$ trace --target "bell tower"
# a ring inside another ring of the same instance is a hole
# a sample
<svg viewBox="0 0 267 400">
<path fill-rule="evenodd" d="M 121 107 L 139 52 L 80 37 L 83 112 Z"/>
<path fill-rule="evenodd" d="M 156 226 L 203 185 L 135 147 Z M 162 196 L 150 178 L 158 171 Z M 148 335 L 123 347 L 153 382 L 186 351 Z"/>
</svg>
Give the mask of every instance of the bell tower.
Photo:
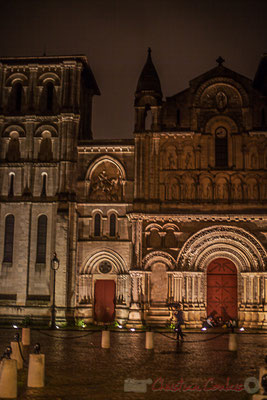
<svg viewBox="0 0 267 400">
<path fill-rule="evenodd" d="M 148 47 L 148 54 L 147 59 L 140 76 L 138 81 L 136 90 L 135 95 L 135 132 L 154 131 L 161 131 L 161 120 L 162 98 L 162 94 L 160 82 L 157 72 L 154 65 L 152 61 L 151 53 L 151 49 Z"/>
</svg>

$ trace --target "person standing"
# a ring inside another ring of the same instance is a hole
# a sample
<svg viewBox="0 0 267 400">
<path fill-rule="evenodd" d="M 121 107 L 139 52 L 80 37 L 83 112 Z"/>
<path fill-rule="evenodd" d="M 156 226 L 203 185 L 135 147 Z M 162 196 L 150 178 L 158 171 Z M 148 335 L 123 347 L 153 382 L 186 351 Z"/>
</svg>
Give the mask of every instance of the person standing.
<svg viewBox="0 0 267 400">
<path fill-rule="evenodd" d="M 181 337 L 181 341 L 185 340 L 184 339 L 184 334 L 183 334 L 181 325 L 185 324 L 184 323 L 183 312 L 180 304 L 178 304 L 176 310 L 175 314 L 174 312 L 175 319 L 176 317 L 176 322 L 175 329 L 177 333 L 177 339 L 179 342 L 179 337 Z"/>
</svg>

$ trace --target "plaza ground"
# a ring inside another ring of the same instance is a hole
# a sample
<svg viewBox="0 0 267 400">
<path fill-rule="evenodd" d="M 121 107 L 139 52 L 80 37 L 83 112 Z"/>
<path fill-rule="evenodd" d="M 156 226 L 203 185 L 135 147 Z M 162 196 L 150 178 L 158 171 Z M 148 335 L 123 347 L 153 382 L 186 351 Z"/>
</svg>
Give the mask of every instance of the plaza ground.
<svg viewBox="0 0 267 400">
<path fill-rule="evenodd" d="M 173 333 L 167 332 L 154 334 L 155 350 L 145 350 L 145 332 L 111 332 L 111 349 L 101 349 L 101 331 L 69 331 L 31 330 L 31 352 L 35 343 L 40 342 L 42 351 L 46 357 L 46 386 L 41 389 L 33 389 L 27 388 L 27 367 L 19 372 L 18 400 L 118 400 L 122 399 L 137 400 L 179 399 L 247 400 L 253 397 L 241 388 L 248 377 L 258 377 L 259 367 L 264 365 L 264 361 L 267 338 L 267 333 L 261 332 L 256 333 L 246 332 L 238 334 L 238 352 L 232 352 L 228 351 L 228 333 L 219 336 L 216 332 L 212 333 L 188 332 L 184 343 L 177 346 Z M 126 379 L 135 380 L 130 382 L 134 387 L 138 386 L 136 380 L 148 380 L 147 393 L 128 392 L 124 391 Z M 0 329 L 0 350 L 1 354 L 13 338 L 15 330 L 11 329 Z"/>
</svg>

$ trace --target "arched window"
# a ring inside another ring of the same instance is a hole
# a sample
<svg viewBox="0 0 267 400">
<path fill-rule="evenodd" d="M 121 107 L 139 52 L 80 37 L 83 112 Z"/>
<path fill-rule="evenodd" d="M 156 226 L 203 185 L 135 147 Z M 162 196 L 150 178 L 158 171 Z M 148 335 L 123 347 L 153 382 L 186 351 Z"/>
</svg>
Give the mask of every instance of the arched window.
<svg viewBox="0 0 267 400">
<path fill-rule="evenodd" d="M 15 84 L 14 88 L 15 106 L 15 111 L 17 112 L 21 112 L 22 100 L 22 90 L 23 92 L 22 84 L 19 82 Z"/>
<path fill-rule="evenodd" d="M 228 167 L 228 135 L 227 130 L 223 127 L 218 127 L 215 133 L 215 166 L 220 168 L 227 167 Z"/>
<path fill-rule="evenodd" d="M 98 237 L 100 236 L 101 228 L 101 216 L 98 212 L 96 215 L 95 213 L 94 222 L 94 236 Z"/>
<path fill-rule="evenodd" d="M 114 213 L 110 215 L 110 234 L 109 232 L 110 237 L 115 237 L 116 235 L 116 216 Z"/>
<path fill-rule="evenodd" d="M 50 112 L 53 111 L 54 95 L 54 86 L 52 82 L 48 82 L 46 85 L 46 110 Z"/>
<path fill-rule="evenodd" d="M 15 175 L 14 173 L 10 173 L 9 176 L 9 190 L 8 195 L 9 197 L 13 197 L 14 195 L 14 179 Z"/>
<path fill-rule="evenodd" d="M 53 158 L 52 147 L 51 137 L 43 137 L 40 144 L 40 151 L 38 157 L 41 162 L 51 162 Z"/>
<path fill-rule="evenodd" d="M 48 174 L 44 173 L 42 175 L 42 184 L 41 197 L 46 197 L 47 193 L 46 195 L 47 183 L 47 175 Z"/>
<path fill-rule="evenodd" d="M 148 105 L 146 105 L 145 110 L 145 130 L 151 130 L 152 128 L 152 114 L 151 107 Z"/>
<path fill-rule="evenodd" d="M 42 215 L 38 218 L 37 235 L 37 248 L 36 263 L 45 264 L 46 262 L 46 251 L 47 231 L 47 217 L 46 215 Z"/>
<path fill-rule="evenodd" d="M 5 230 L 4 249 L 4 255 L 3 262 L 10 263 L 12 263 L 13 258 L 13 254 L 14 234 L 14 216 L 10 214 L 6 217 L 5 222 Z"/>
</svg>

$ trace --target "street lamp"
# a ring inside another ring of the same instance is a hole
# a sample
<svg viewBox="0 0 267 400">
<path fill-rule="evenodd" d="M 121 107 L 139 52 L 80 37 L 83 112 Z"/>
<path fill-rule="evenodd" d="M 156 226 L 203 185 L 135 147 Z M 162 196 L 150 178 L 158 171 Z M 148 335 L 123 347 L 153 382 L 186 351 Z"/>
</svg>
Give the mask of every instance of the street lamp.
<svg viewBox="0 0 267 400">
<path fill-rule="evenodd" d="M 55 289 L 56 271 L 58 270 L 59 266 L 59 261 L 56 254 L 55 252 L 51 261 L 51 268 L 53 271 L 53 297 L 51 313 L 51 329 L 55 329 L 56 327 L 56 322 L 55 324 L 56 318 L 55 319 L 56 313 L 55 304 Z"/>
</svg>

